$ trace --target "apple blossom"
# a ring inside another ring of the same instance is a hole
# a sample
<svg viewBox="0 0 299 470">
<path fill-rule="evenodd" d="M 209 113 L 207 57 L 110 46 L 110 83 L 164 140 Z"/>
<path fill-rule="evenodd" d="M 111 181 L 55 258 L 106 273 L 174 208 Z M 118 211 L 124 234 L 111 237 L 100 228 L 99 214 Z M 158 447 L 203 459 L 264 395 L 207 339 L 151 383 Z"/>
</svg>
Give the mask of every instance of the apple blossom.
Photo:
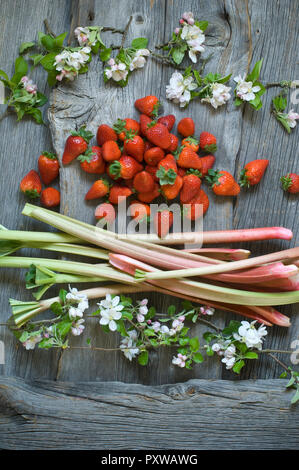
<svg viewBox="0 0 299 470">
<path fill-rule="evenodd" d="M 176 356 L 178 357 L 174 356 L 173 355 L 172 364 L 179 366 L 178 367 L 184 368 L 185 367 L 185 363 L 187 359 L 187 356 L 180 353 Z"/>
<path fill-rule="evenodd" d="M 170 79 L 169 85 L 166 86 L 166 98 L 180 104 L 180 107 L 184 107 L 189 103 L 191 99 L 191 95 L 190 91 L 194 90 L 198 87 L 192 76 L 184 77 L 180 72 L 174 72 Z"/>
<path fill-rule="evenodd" d="M 130 360 L 130 361 L 140 353 L 139 348 L 136 347 L 136 342 L 138 335 L 136 330 L 132 330 L 128 332 L 128 336 L 123 338 L 120 344 L 120 347 L 126 358 Z"/>
<path fill-rule="evenodd" d="M 231 87 L 227 87 L 226 85 L 220 83 L 214 82 L 210 87 L 210 95 L 202 99 L 201 98 L 201 102 L 206 102 L 212 105 L 214 109 L 216 109 L 220 106 L 226 104 L 226 103 L 231 97 L 230 93 Z"/>
<path fill-rule="evenodd" d="M 267 331 L 265 326 L 261 325 L 257 330 L 255 327 L 256 320 L 250 323 L 247 321 L 242 321 L 237 333 L 234 333 L 234 338 L 240 341 L 245 343 L 248 348 L 254 348 L 260 350 L 262 349 L 263 336 L 267 336 Z"/>
<path fill-rule="evenodd" d="M 138 68 L 143 68 L 146 62 L 146 61 L 145 57 L 150 55 L 150 51 L 147 49 L 138 49 L 135 54 L 135 55 L 132 60 L 129 67 L 130 71 L 132 71 Z"/>
<path fill-rule="evenodd" d="M 39 334 L 37 335 L 36 335 L 29 337 L 26 341 L 22 342 L 22 343 L 26 350 L 32 350 L 34 349 L 36 344 L 40 342 L 42 339 L 41 335 Z"/>
<path fill-rule="evenodd" d="M 115 331 L 117 329 L 117 325 L 115 320 L 121 319 L 122 315 L 121 311 L 123 310 L 124 306 L 120 302 L 120 297 L 116 295 L 113 299 L 110 294 L 107 294 L 105 300 L 103 300 L 98 304 L 100 308 L 100 312 L 101 318 L 99 323 L 102 325 L 107 325 L 111 331 Z"/>
<path fill-rule="evenodd" d="M 234 80 L 237 84 L 235 91 L 236 91 L 236 96 L 242 100 L 245 101 L 251 101 L 255 99 L 255 93 L 259 92 L 261 89 L 261 87 L 257 85 L 253 87 L 253 82 L 245 80 L 246 76 L 243 77 L 240 75 L 236 77 L 235 76 Z"/>
<path fill-rule="evenodd" d="M 181 39 L 186 41 L 189 48 L 189 56 L 193 63 L 197 63 L 197 53 L 205 51 L 202 45 L 205 40 L 205 36 L 202 31 L 197 25 L 188 25 L 184 25 L 181 34 Z"/>
<path fill-rule="evenodd" d="M 295 110 L 291 109 L 286 115 L 286 117 L 288 124 L 290 128 L 294 128 L 297 124 L 297 122 L 296 122 L 299 118 L 299 114 L 293 111 Z"/>
<path fill-rule="evenodd" d="M 83 324 L 85 320 L 83 319 L 78 319 L 72 326 L 71 331 L 74 336 L 78 336 L 82 334 L 85 328 L 85 326 Z"/>
</svg>

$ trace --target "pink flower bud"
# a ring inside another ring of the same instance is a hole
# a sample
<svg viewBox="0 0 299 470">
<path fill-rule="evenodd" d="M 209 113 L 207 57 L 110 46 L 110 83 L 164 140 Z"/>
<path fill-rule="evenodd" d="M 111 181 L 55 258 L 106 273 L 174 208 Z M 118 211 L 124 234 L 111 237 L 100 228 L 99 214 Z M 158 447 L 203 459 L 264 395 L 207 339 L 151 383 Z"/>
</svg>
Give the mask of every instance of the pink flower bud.
<svg viewBox="0 0 299 470">
<path fill-rule="evenodd" d="M 151 325 L 152 321 L 150 320 L 148 320 L 147 323 L 149 325 Z"/>
<path fill-rule="evenodd" d="M 184 19 L 181 18 L 179 21 L 180 24 L 184 24 Z"/>
<path fill-rule="evenodd" d="M 185 316 L 181 316 L 177 319 L 181 322 L 184 322 L 185 320 Z"/>
<path fill-rule="evenodd" d="M 174 31 L 175 34 L 178 35 L 180 31 L 180 28 L 177 27 Z"/>
</svg>

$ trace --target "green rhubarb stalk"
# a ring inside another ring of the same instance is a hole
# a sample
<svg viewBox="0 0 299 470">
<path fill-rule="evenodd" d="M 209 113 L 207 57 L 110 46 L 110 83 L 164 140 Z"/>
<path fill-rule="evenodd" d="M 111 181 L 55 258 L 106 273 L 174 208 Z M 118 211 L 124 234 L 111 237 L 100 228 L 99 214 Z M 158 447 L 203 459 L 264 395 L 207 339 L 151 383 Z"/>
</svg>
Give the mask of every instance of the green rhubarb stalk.
<svg viewBox="0 0 299 470">
<path fill-rule="evenodd" d="M 133 277 L 123 273 L 121 273 L 106 264 L 91 264 L 69 261 L 48 259 L 29 257 L 16 257 L 8 256 L 0 258 L 0 267 L 25 268 L 29 268 L 32 264 L 44 267 L 66 273 L 73 274 L 75 273 L 92 277 L 97 276 L 122 282 L 132 284 L 136 282 Z"/>
<path fill-rule="evenodd" d="M 0 240 L 8 240 L 19 241 L 23 243 L 29 242 L 33 242 L 40 243 L 38 242 L 49 243 L 74 243 L 79 244 L 85 242 L 81 239 L 64 233 L 42 232 L 27 231 L 9 230 L 4 230 L 2 227 L 0 230 Z"/>
</svg>

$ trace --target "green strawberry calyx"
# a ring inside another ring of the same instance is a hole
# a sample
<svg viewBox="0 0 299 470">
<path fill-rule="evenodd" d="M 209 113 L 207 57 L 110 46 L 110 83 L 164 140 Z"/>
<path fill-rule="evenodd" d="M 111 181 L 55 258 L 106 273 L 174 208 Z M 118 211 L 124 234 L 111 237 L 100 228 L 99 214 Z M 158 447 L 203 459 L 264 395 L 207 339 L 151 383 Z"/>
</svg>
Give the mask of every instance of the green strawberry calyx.
<svg viewBox="0 0 299 470">
<path fill-rule="evenodd" d="M 79 130 L 80 131 L 72 131 L 71 134 L 73 136 L 77 136 L 81 137 L 88 143 L 94 136 L 92 133 L 92 132 L 86 130 L 86 126 L 82 126 Z"/>
<path fill-rule="evenodd" d="M 160 184 L 161 186 L 171 184 L 169 185 L 173 185 L 175 182 L 177 175 L 177 173 L 172 169 L 171 168 L 167 170 L 162 166 L 158 169 L 156 173 L 156 177 L 159 178 Z"/>
</svg>

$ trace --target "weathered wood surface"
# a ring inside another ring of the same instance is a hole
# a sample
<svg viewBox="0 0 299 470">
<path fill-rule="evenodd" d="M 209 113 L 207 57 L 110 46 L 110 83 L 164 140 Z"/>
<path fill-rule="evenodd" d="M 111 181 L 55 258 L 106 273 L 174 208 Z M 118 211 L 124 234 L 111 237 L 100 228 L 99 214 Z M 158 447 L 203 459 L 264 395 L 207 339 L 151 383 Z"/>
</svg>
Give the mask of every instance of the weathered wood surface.
<svg viewBox="0 0 299 470">
<path fill-rule="evenodd" d="M 273 225 L 283 225 L 294 230 L 292 243 L 274 242 L 247 245 L 255 254 L 298 244 L 297 199 L 278 190 L 280 174 L 297 170 L 298 132 L 288 137 L 269 114 L 270 99 L 277 90 L 272 90 L 263 98 L 264 106 L 258 113 L 236 109 L 231 105 L 216 112 L 194 101 L 185 112 L 165 100 L 165 88 L 173 69 L 150 60 L 144 69 L 133 74 L 128 87 L 124 90 L 108 85 L 102 88 L 102 65 L 94 58 L 90 72 L 77 80 L 73 85 L 60 87 L 52 92 L 50 120 L 55 149 L 61 157 L 64 137 L 69 130 L 86 122 L 91 129 L 103 122 L 112 122 L 118 117 L 138 116 L 133 107 L 134 100 L 149 93 L 156 94 L 164 104 L 165 113 L 175 113 L 178 119 L 188 114 L 196 120 L 197 131 L 210 130 L 218 137 L 219 149 L 216 155 L 219 166 L 237 174 L 244 163 L 260 155 L 271 160 L 262 184 L 254 190 L 244 191 L 236 201 L 228 198 L 224 202 L 211 197 L 211 207 L 204 220 L 204 229 Z M 162 0 L 151 1 L 117 0 L 50 0 L 0 0 L 0 67 L 11 74 L 19 43 L 33 38 L 38 30 L 43 31 L 43 19 L 47 17 L 53 31 L 57 33 L 90 24 L 123 27 L 131 14 L 133 18 L 127 41 L 138 36 L 149 37 L 151 47 L 167 40 L 176 25 L 180 14 L 189 10 L 210 22 L 205 57 L 212 51 L 214 55 L 206 70 L 237 74 L 246 71 L 248 64 L 264 57 L 263 78 L 266 82 L 298 77 L 298 2 L 265 0 L 194 1 Z M 157 385 L 201 378 L 234 378 L 230 372 L 225 371 L 217 361 L 211 359 L 189 372 L 171 366 L 171 353 L 152 353 L 149 368 L 130 363 L 117 353 L 102 353 L 71 351 L 26 351 L 16 345 L 14 338 L 5 328 L 0 326 L 0 340 L 5 342 L 6 364 L 0 366 L 0 374 L 13 377 L 81 382 L 73 393 L 76 397 L 90 386 L 84 381 L 110 381 L 106 384 L 93 384 L 95 395 L 114 389 L 112 401 L 119 397 L 118 411 L 129 389 L 133 404 L 141 391 L 146 396 L 156 389 L 164 396 L 166 390 L 176 390 L 170 385 L 155 389 L 137 386 L 111 385 L 111 381 Z M 269 448 L 277 448 L 282 441 L 285 447 L 295 448 L 299 437 L 293 432 L 295 412 L 287 412 L 289 395 L 277 391 L 283 386 L 282 382 L 267 382 L 273 391 L 278 410 L 267 402 L 266 383 L 261 381 L 264 392 L 244 407 L 238 391 L 230 403 L 234 405 L 227 419 L 224 410 L 215 419 L 217 426 L 216 435 L 211 426 L 212 420 L 196 418 L 197 430 L 202 435 L 199 441 L 189 431 L 188 442 L 196 449 L 200 443 L 207 447 L 217 445 L 221 448 L 239 448 L 229 432 L 222 447 L 220 432 L 233 426 L 236 437 L 241 436 L 250 448 L 263 447 L 258 441 L 268 420 L 257 418 L 266 408 L 270 420 L 266 443 Z M 42 150 L 52 150 L 50 130 L 35 125 L 29 120 L 18 124 L 11 115 L 0 123 L 2 171 L 0 190 L 0 222 L 9 228 L 30 229 L 46 227 L 20 215 L 24 202 L 17 190 L 17 185 L 26 172 L 37 167 L 37 158 Z M 158 398 L 153 405 L 144 398 L 139 406 L 151 405 L 146 412 L 146 429 L 141 426 L 142 412 L 137 413 L 134 424 L 140 424 L 139 437 L 133 436 L 139 447 L 150 448 L 148 437 L 156 427 L 165 441 L 169 431 L 168 448 L 185 447 L 179 440 L 182 425 L 189 422 L 184 417 L 185 400 L 179 402 L 177 432 L 170 421 L 171 415 L 164 410 L 164 401 Z M 94 204 L 84 205 L 83 198 L 92 178 L 79 172 L 77 164 L 61 170 L 62 212 L 92 223 Z M 0 423 L 9 423 L 15 433 L 4 435 L 0 448 L 21 447 L 17 438 L 18 426 L 34 426 L 16 413 L 7 414 L 15 405 L 15 397 L 31 388 L 18 379 L 0 379 L 6 390 L 14 390 L 5 395 L 10 405 L 0 419 Z M 8 297 L 30 299 L 30 293 L 24 293 L 22 272 L 1 271 L 1 323 L 9 317 Z M 266 347 L 289 349 L 292 340 L 298 338 L 298 307 L 282 309 L 293 318 L 291 329 L 271 328 Z M 260 362 L 252 361 L 240 378 L 275 378 L 280 372 L 279 368 L 265 356 Z M 86 401 L 69 399 L 62 394 L 68 391 L 58 386 L 60 400 L 51 402 L 53 447 L 63 445 L 57 437 L 57 420 L 55 425 L 55 406 L 69 400 L 80 414 Z M 96 324 L 88 328 L 86 334 L 99 344 L 114 347 L 119 339 L 100 333 Z M 44 420 L 31 439 L 31 446 L 47 447 L 47 434 L 39 434 L 50 421 Z M 164 311 L 173 299 L 152 294 L 149 299 L 160 311 Z M 33 74 L 41 90 L 49 94 L 44 72 L 38 68 Z M 115 445 L 126 422 L 115 412 Z M 227 390 L 228 382 L 212 382 L 216 396 Z M 231 390 L 250 390 L 251 382 L 230 384 Z M 108 440 L 101 431 L 92 441 L 95 448 Z M 134 430 L 130 425 L 122 448 L 131 445 Z M 217 324 L 222 325 L 234 316 L 218 313 Z M 199 393 L 198 408 L 205 408 L 205 397 L 210 395 L 204 391 Z M 72 446 L 84 440 L 84 428 L 80 428 Z M 32 415 L 44 416 L 34 409 L 38 395 L 35 384 Z M 256 416 L 250 428 L 245 429 L 251 412 Z M 210 411 L 222 408 L 218 398 L 211 406 Z M 54 382 L 45 382 L 43 389 L 55 390 Z M 105 35 L 105 41 L 117 43 L 117 37 Z M 77 338 L 72 344 L 79 345 L 83 339 Z M 164 428 L 162 418 L 167 420 L 169 426 Z M 80 422 L 88 417 L 82 412 Z M 112 416 L 107 414 L 107 428 Z M 200 381 L 203 390 L 208 382 Z M 199 333 L 200 327 L 195 327 L 194 334 Z M 161 415 L 155 415 L 157 405 Z M 73 433 L 70 420 L 69 433 Z M 68 119 L 61 120 L 68 112 Z M 92 398 L 88 403 L 96 405 Z"/>
<path fill-rule="evenodd" d="M 174 385 L 151 386 L 135 385 L 113 382 L 100 383 L 96 382 L 51 382 L 37 380 L 29 384 L 21 379 L 9 378 L 2 378 L 0 386 L 0 448 L 11 449 L 95 449 L 99 450 L 136 449 L 197 449 L 297 449 L 299 444 L 299 434 L 298 425 L 299 409 L 289 410 L 290 393 L 282 391 L 285 380 L 272 380 L 242 381 L 236 382 L 220 380 L 192 380 Z"/>
</svg>

